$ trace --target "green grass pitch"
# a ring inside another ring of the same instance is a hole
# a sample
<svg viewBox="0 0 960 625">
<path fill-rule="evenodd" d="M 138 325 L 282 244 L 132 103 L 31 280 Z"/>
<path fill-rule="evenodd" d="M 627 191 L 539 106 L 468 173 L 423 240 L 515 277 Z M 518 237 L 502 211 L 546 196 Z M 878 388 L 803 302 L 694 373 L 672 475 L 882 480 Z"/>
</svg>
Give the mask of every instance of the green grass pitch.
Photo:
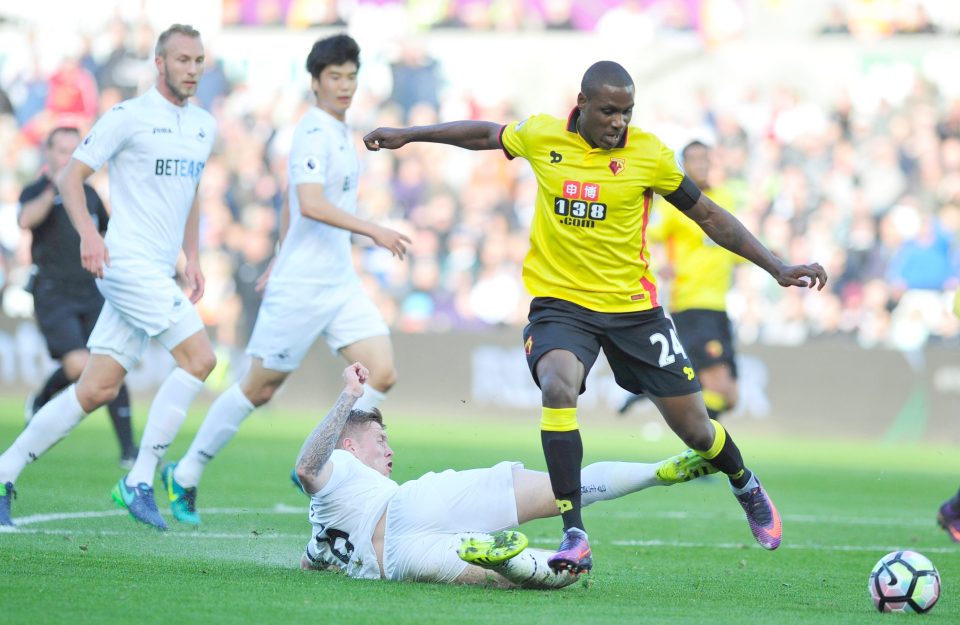
<svg viewBox="0 0 960 625">
<path fill-rule="evenodd" d="M 656 489 L 590 507 L 584 512 L 596 563 L 594 572 L 569 589 L 552 592 L 351 580 L 339 575 L 298 571 L 297 562 L 309 534 L 305 498 L 293 489 L 287 476 L 304 437 L 322 414 L 292 413 L 278 408 L 254 414 L 224 453 L 208 466 L 197 502 L 204 521 L 199 531 L 176 526 L 163 534 L 138 525 L 112 508 L 108 492 L 121 473 L 116 464 L 117 448 L 103 412 L 91 416 L 72 435 L 22 474 L 13 510 L 20 529 L 0 534 L 0 622 L 7 624 L 61 623 L 80 624 L 349 623 L 533 624 L 538 623 L 773 623 L 778 625 L 874 623 L 905 618 L 875 613 L 867 595 L 867 575 L 881 555 L 901 547 L 925 553 L 941 571 L 942 599 L 924 622 L 955 623 L 960 610 L 960 551 L 935 524 L 936 508 L 960 486 L 960 459 L 955 448 L 760 439 L 750 438 L 748 422 L 729 423 L 749 465 L 759 473 L 784 518 L 784 542 L 776 553 L 758 548 L 724 480 L 716 479 Z M 395 478 L 401 482 L 430 470 L 487 466 L 504 459 L 522 460 L 529 468 L 543 469 L 535 414 L 525 421 L 423 421 L 412 415 L 386 416 L 395 453 Z M 583 416 L 586 460 L 656 460 L 680 450 L 672 436 L 653 443 L 643 440 L 637 420 L 600 425 Z M 6 448 L 22 427 L 17 400 L 0 401 L 0 448 Z M 554 548 L 559 538 L 559 520 L 549 518 L 522 527 L 536 547 Z M 200 406 L 190 416 L 168 457 L 180 457 L 204 414 Z M 136 429 L 142 429 L 146 406 L 138 406 Z M 165 501 L 158 499 L 161 510 L 172 524 Z"/>
</svg>

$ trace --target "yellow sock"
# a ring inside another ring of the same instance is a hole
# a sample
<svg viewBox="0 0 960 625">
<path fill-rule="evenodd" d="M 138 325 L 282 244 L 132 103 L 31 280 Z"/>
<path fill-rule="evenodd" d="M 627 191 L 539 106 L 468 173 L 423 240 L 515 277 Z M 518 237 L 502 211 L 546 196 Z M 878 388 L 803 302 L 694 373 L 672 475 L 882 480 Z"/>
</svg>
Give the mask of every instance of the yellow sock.
<svg viewBox="0 0 960 625">
<path fill-rule="evenodd" d="M 557 409 L 553 408 L 543 407 L 541 417 L 541 431 L 567 432 L 578 429 L 577 416 L 577 410 L 575 407 L 571 408 L 563 408 Z"/>
</svg>

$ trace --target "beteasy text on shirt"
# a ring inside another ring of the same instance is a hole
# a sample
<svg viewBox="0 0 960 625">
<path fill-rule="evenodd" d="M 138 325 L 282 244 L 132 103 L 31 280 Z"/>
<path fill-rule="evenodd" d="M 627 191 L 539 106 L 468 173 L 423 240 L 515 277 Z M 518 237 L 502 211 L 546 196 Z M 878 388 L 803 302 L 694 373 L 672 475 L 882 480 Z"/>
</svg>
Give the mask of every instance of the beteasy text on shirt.
<svg viewBox="0 0 960 625">
<path fill-rule="evenodd" d="M 190 159 L 156 159 L 155 164 L 155 175 L 160 176 L 169 176 L 199 178 L 202 173 L 205 166 L 205 161 L 197 161 Z"/>
</svg>

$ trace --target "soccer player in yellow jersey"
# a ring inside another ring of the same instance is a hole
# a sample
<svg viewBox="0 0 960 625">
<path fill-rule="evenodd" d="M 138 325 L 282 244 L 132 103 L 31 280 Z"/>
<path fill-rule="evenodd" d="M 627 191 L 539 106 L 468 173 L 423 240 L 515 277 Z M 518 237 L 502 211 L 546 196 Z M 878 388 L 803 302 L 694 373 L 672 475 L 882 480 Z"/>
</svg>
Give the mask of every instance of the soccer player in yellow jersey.
<svg viewBox="0 0 960 625">
<path fill-rule="evenodd" d="M 664 244 L 667 261 L 658 272 L 663 277 L 672 276 L 668 307 L 674 324 L 697 374 L 709 417 L 715 420 L 723 412 L 732 408 L 737 403 L 737 376 L 732 328 L 726 309 L 726 295 L 731 286 L 734 266 L 743 260 L 711 240 L 698 225 L 679 211 L 667 209 L 661 213 L 661 220 L 650 227 L 649 240 Z M 714 188 L 709 184 L 711 149 L 701 141 L 692 141 L 681 152 L 684 172 L 710 199 L 722 206 L 730 206 L 733 198 L 721 188 Z"/>
<path fill-rule="evenodd" d="M 657 137 L 629 124 L 634 106 L 635 86 L 627 71 L 616 62 L 602 61 L 591 66 L 583 76 L 576 106 L 566 120 L 543 114 L 505 125 L 483 121 L 462 121 L 405 129 L 380 128 L 363 137 L 368 150 L 395 149 L 413 141 L 445 143 L 468 149 L 502 149 L 509 159 L 520 156 L 528 161 L 538 182 L 537 206 L 531 227 L 531 247 L 523 267 L 524 284 L 533 297 L 523 342 L 530 370 L 542 393 L 541 438 L 551 484 L 565 527 L 560 549 L 548 561 L 553 570 L 586 571 L 592 567 L 591 553 L 581 516 L 580 468 L 583 452 L 576 412 L 578 395 L 584 391 L 584 380 L 602 347 L 619 385 L 630 392 L 648 394 L 677 436 L 730 478 L 732 490 L 746 513 L 753 534 L 763 547 L 774 550 L 781 541 L 781 518 L 754 474 L 745 467 L 740 451 L 721 425 L 708 417 L 694 370 L 669 319 L 663 314 L 650 264 L 647 228 L 653 194 L 658 193 L 693 220 L 716 242 L 767 270 L 782 286 L 823 287 L 828 276 L 820 265 L 785 265 L 749 233 L 738 220 L 708 198 L 682 171 L 671 152 Z"/>
</svg>

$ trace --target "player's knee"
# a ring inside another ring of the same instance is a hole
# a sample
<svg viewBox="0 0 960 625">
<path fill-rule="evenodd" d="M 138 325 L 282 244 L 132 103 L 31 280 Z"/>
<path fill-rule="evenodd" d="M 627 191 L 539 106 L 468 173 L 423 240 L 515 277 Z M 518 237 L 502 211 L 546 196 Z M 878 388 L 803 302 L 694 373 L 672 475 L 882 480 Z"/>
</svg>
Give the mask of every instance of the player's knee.
<svg viewBox="0 0 960 625">
<path fill-rule="evenodd" d="M 701 451 L 710 449 L 712 447 L 715 437 L 715 433 L 712 431 L 698 431 L 687 433 L 681 437 L 685 444 L 692 449 Z"/>
<path fill-rule="evenodd" d="M 715 431 L 713 426 L 704 414 L 704 418 L 694 418 L 683 420 L 688 425 L 676 431 L 677 434 L 687 446 L 695 450 L 707 450 L 712 447 L 715 437 Z"/>
<path fill-rule="evenodd" d="M 120 385 L 99 384 L 87 382 L 76 385 L 76 392 L 78 400 L 82 408 L 88 413 L 99 407 L 111 403 L 117 396 L 120 389 Z"/>
<path fill-rule="evenodd" d="M 560 376 L 550 373 L 540 376 L 540 386 L 542 394 L 543 405 L 556 407 L 575 406 L 578 395 L 578 389 Z"/>
<path fill-rule="evenodd" d="M 181 367 L 191 375 L 200 380 L 206 380 L 215 367 L 217 362 L 216 356 L 212 350 L 209 350 L 193 356 Z"/>
<path fill-rule="evenodd" d="M 269 402 L 273 397 L 279 385 L 268 384 L 270 385 L 262 385 L 256 388 L 244 390 L 244 393 L 250 401 L 255 407 L 259 407 Z"/>
<path fill-rule="evenodd" d="M 397 383 L 398 376 L 395 368 L 391 368 L 382 370 L 375 372 L 371 371 L 370 377 L 367 382 L 371 387 L 381 392 L 387 392 Z"/>
</svg>

